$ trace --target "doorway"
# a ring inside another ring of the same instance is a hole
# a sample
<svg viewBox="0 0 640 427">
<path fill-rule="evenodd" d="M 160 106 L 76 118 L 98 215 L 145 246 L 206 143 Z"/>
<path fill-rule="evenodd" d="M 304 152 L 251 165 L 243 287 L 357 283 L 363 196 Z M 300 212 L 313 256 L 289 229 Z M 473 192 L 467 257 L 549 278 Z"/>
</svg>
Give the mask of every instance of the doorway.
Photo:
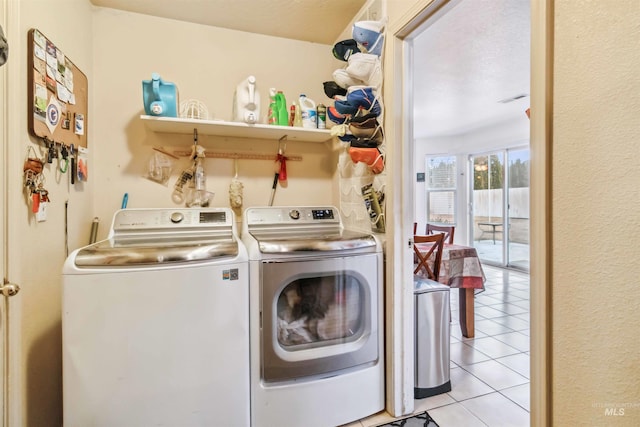
<svg viewBox="0 0 640 427">
<path fill-rule="evenodd" d="M 548 226 L 548 153 L 551 140 L 552 54 L 553 27 L 552 22 L 552 2 L 532 2 L 531 8 L 531 147 L 532 157 L 540 160 L 531 166 L 531 235 L 538 237 L 531 242 L 531 280 L 536 283 L 531 293 L 531 425 L 542 425 L 550 423 L 550 373 L 548 363 L 550 359 L 550 322 L 547 304 L 549 292 L 548 275 L 549 255 L 548 242 L 550 232 Z M 416 94 L 410 90 L 414 77 L 409 70 L 414 59 L 413 40 L 418 33 L 450 11 L 460 1 L 452 0 L 421 0 L 390 27 L 393 37 L 390 42 L 395 68 L 387 80 L 391 83 L 394 102 L 403 112 L 412 111 Z M 393 149 L 393 177 L 400 185 L 392 185 L 395 191 L 390 192 L 390 199 L 399 205 L 412 206 L 415 196 L 413 190 L 415 186 L 416 158 L 412 121 L 407 114 L 398 114 L 389 124 L 389 132 L 399 141 L 406 141 Z M 414 212 L 408 211 L 395 213 L 396 219 L 390 222 L 399 228 L 388 242 L 388 250 L 392 251 L 392 271 L 387 278 L 395 283 L 391 290 L 392 295 L 402 302 L 402 308 L 410 307 L 412 294 L 407 283 L 411 283 L 411 253 L 407 248 L 407 236 L 411 236 L 414 220 Z M 399 309 L 392 308 L 391 313 L 387 318 L 390 328 L 397 332 L 391 342 L 393 350 L 402 349 L 408 354 L 411 350 L 411 326 L 403 326 L 404 319 Z M 392 414 L 407 413 L 399 399 L 408 400 L 413 391 L 396 387 L 403 382 L 394 381 L 395 390 L 387 407 Z M 402 376 L 402 366 L 391 372 L 391 379 Z M 450 141 L 450 147 L 454 147 L 456 141 Z"/>
</svg>

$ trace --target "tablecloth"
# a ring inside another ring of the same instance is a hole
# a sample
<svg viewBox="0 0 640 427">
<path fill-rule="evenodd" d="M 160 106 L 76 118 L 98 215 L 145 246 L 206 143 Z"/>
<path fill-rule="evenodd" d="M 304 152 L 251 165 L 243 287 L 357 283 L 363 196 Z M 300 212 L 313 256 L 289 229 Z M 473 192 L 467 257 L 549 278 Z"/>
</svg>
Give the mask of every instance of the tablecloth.
<svg viewBox="0 0 640 427">
<path fill-rule="evenodd" d="M 484 290 L 484 283 L 486 279 L 477 252 L 475 248 L 461 245 L 444 243 L 441 265 L 440 269 L 439 282 L 448 285 L 453 288 L 470 288 Z M 415 245 L 422 252 L 424 247 L 425 253 L 433 243 L 419 243 Z"/>
</svg>

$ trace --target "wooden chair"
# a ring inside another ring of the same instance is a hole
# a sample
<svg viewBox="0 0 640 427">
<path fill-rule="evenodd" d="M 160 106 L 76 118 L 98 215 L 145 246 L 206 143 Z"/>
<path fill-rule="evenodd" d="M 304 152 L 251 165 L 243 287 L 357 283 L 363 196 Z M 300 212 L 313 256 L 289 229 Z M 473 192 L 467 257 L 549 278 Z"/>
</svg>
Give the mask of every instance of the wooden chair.
<svg viewBox="0 0 640 427">
<path fill-rule="evenodd" d="M 454 238 L 455 226 L 451 225 L 452 226 L 446 226 L 438 225 L 427 223 L 426 228 L 426 234 L 428 235 L 436 233 L 444 233 L 445 235 L 444 239 L 446 243 L 450 244 L 454 244 Z"/>
<path fill-rule="evenodd" d="M 425 270 L 427 278 L 436 281 L 438 281 L 443 249 L 444 233 L 438 233 L 440 234 L 422 235 L 414 235 L 414 251 L 416 256 L 417 264 L 414 270 L 414 275 L 419 273 L 423 269 Z M 420 251 L 416 245 L 420 243 L 434 243 L 425 251 Z M 433 257 L 433 266 L 431 267 L 428 261 L 430 257 Z"/>
</svg>

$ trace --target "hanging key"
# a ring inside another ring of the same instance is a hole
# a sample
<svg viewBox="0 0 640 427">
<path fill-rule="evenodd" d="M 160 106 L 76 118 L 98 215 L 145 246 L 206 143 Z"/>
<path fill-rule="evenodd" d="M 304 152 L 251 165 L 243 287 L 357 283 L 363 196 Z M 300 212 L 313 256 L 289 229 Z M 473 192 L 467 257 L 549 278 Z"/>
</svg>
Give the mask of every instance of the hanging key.
<svg viewBox="0 0 640 427">
<path fill-rule="evenodd" d="M 46 147 L 48 147 L 47 158 L 47 163 L 52 163 L 53 159 L 57 157 L 57 154 L 55 148 L 55 144 L 53 141 L 51 144 Z"/>
<path fill-rule="evenodd" d="M 40 188 L 39 193 L 40 199 L 40 203 L 47 202 L 47 203 L 51 201 L 50 200 L 48 194 L 49 194 L 47 190 L 43 188 Z"/>
</svg>

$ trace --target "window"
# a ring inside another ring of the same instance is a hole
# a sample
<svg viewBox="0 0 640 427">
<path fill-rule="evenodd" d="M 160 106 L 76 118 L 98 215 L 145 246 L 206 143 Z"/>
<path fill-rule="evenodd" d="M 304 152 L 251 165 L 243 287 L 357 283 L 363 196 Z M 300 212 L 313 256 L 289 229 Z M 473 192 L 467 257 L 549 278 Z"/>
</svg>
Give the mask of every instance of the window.
<svg viewBox="0 0 640 427">
<path fill-rule="evenodd" d="M 440 156 L 430 157 L 428 156 L 426 162 L 427 177 L 426 178 L 427 204 L 426 208 L 427 216 L 427 222 L 434 223 L 451 224 L 455 224 L 455 215 L 456 189 L 457 175 L 456 156 Z"/>
</svg>

